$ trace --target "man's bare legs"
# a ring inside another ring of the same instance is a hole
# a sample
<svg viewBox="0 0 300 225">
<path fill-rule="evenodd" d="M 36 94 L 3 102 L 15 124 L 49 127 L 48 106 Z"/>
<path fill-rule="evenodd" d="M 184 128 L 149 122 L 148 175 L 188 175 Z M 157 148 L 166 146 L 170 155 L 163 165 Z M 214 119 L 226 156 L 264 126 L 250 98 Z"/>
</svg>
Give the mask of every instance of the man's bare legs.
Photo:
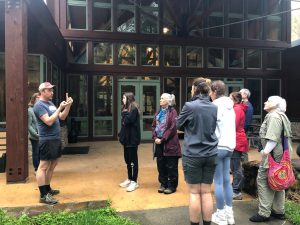
<svg viewBox="0 0 300 225">
<path fill-rule="evenodd" d="M 194 223 L 199 223 L 200 221 L 200 213 L 202 216 L 203 221 L 207 221 L 207 222 L 211 221 L 212 214 L 213 210 L 213 201 L 211 191 L 211 185 L 202 183 L 203 184 L 188 184 L 189 191 L 190 195 L 189 212 L 190 217 L 190 221 Z"/>
<path fill-rule="evenodd" d="M 50 166 L 50 161 L 47 161 L 41 160 L 37 171 L 36 176 L 38 186 L 42 186 L 46 185 L 46 175 L 48 170 Z"/>
<path fill-rule="evenodd" d="M 45 185 L 50 185 L 51 180 L 53 175 L 54 170 L 58 163 L 58 159 L 49 161 L 50 163 L 50 164 L 46 172 L 45 183 Z"/>
</svg>

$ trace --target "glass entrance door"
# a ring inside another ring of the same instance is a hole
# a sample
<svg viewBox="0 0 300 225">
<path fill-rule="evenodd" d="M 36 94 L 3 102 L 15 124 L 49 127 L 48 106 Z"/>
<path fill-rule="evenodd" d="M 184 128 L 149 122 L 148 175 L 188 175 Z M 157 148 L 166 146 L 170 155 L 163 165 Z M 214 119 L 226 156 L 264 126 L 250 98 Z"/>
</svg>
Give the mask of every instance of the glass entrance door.
<svg viewBox="0 0 300 225">
<path fill-rule="evenodd" d="M 120 80 L 118 87 L 118 116 L 119 114 L 118 123 L 118 130 L 120 130 L 121 113 L 122 101 L 122 97 L 124 92 L 130 92 L 134 93 L 137 102 L 140 108 L 141 113 L 140 116 L 141 132 L 141 136 L 142 140 L 151 140 L 151 127 L 155 112 L 159 109 L 159 89 L 160 85 L 159 81 L 146 81 Z"/>
</svg>

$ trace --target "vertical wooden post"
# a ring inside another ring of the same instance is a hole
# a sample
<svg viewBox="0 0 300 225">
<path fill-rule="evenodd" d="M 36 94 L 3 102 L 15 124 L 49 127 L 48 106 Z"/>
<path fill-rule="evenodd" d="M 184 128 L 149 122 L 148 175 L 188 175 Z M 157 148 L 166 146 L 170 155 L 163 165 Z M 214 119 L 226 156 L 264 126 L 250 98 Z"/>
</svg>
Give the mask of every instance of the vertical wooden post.
<svg viewBox="0 0 300 225">
<path fill-rule="evenodd" d="M 28 176 L 28 153 L 27 102 L 27 84 L 28 80 L 27 75 L 27 8 L 26 1 L 22 0 L 5 0 L 5 70 L 6 92 L 6 120 L 7 142 L 7 155 L 6 174 L 7 182 L 25 182 Z"/>
</svg>

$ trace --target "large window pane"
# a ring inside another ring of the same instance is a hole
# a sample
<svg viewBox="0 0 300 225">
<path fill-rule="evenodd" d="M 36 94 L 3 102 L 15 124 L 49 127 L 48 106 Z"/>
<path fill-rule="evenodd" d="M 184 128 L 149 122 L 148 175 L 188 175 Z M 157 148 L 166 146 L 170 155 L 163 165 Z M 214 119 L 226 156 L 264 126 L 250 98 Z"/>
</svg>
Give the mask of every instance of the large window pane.
<svg viewBox="0 0 300 225">
<path fill-rule="evenodd" d="M 281 69 L 281 53 L 280 51 L 268 50 L 264 53 L 266 53 L 266 68 L 269 69 L 274 69 L 278 70 Z"/>
<path fill-rule="evenodd" d="M 247 24 L 248 32 L 248 39 L 262 39 L 262 20 L 260 19 L 255 19 L 262 15 L 262 5 L 263 1 L 259 0 L 248 0 L 247 3 L 248 3 L 247 6 L 248 9 L 247 14 L 248 20 L 249 20 Z"/>
<path fill-rule="evenodd" d="M 203 48 L 191 47 L 187 47 L 186 50 L 186 59 L 187 67 L 199 67 L 199 68 L 203 67 Z"/>
<path fill-rule="evenodd" d="M 112 26 L 111 21 L 111 6 L 112 8 L 111 0 L 94 0 L 93 11 L 93 30 L 111 31 Z"/>
<path fill-rule="evenodd" d="M 179 78 L 164 78 L 164 82 L 163 91 L 165 93 L 174 94 L 176 99 L 175 98 L 176 103 L 175 108 L 177 111 L 178 114 L 181 108 L 181 101 L 180 103 L 181 95 L 181 79 Z"/>
<path fill-rule="evenodd" d="M 87 48 L 87 44 L 86 42 L 74 41 L 70 41 L 69 40 L 68 45 L 71 51 L 72 55 L 72 59 L 69 60 L 73 63 L 83 64 L 87 64 L 88 60 Z"/>
<path fill-rule="evenodd" d="M 210 68 L 223 68 L 224 66 L 224 50 L 219 48 L 208 48 L 208 65 L 206 65 Z"/>
<path fill-rule="evenodd" d="M 208 10 L 210 13 L 208 19 L 209 26 L 210 28 L 208 32 L 210 37 L 223 37 L 223 30 L 224 30 L 223 26 L 224 22 L 224 18 L 223 1 L 217 0 L 208 0 L 209 6 L 209 10 Z"/>
<path fill-rule="evenodd" d="M 201 30 L 203 27 L 203 1 L 195 0 L 183 1 L 178 1 L 174 4 L 174 0 L 163 0 L 164 5 L 163 26 L 163 34 L 168 35 L 183 37 L 193 36 L 196 37 L 203 37 L 203 31 Z"/>
<path fill-rule="evenodd" d="M 229 23 L 234 23 L 234 24 L 229 26 L 229 37 L 232 38 L 243 38 L 243 22 L 241 22 L 244 18 L 243 4 L 243 0 L 229 0 Z"/>
<path fill-rule="evenodd" d="M 253 49 L 248 49 L 247 52 L 247 68 L 254 68 L 256 69 L 261 68 L 261 50 Z"/>
<path fill-rule="evenodd" d="M 135 65 L 136 63 L 136 46 L 133 44 L 118 44 L 118 64 L 121 65 Z"/>
<path fill-rule="evenodd" d="M 142 33 L 159 33 L 158 30 L 159 18 L 158 20 L 159 11 L 159 7 L 158 0 L 154 0 L 152 1 L 145 1 L 141 1 L 140 8 L 140 24 L 141 28 L 140 29 Z"/>
<path fill-rule="evenodd" d="M 5 103 L 6 105 L 5 96 L 5 55 L 2 53 L 0 53 L 0 122 L 5 122 L 6 120 Z"/>
<path fill-rule="evenodd" d="M 282 9 L 282 2 L 284 1 L 280 0 L 266 0 L 267 4 L 267 10 L 268 14 L 280 12 Z"/>
<path fill-rule="evenodd" d="M 72 107 L 70 108 L 69 119 L 75 122 L 75 127 L 78 134 L 78 136 L 88 136 L 88 108 L 87 89 L 88 91 L 87 76 L 85 75 L 69 75 L 68 78 L 68 90 L 69 96 L 71 96 L 72 97 L 74 101 Z"/>
<path fill-rule="evenodd" d="M 244 53 L 243 49 L 229 49 L 229 64 L 228 62 L 229 68 L 244 68 Z"/>
<path fill-rule="evenodd" d="M 181 64 L 181 48 L 177 46 L 165 46 L 164 49 L 164 66 L 180 66 Z"/>
<path fill-rule="evenodd" d="M 266 39 L 269 40 L 277 40 L 275 41 L 281 40 L 281 17 L 280 15 L 278 16 L 268 16 L 266 19 Z"/>
<path fill-rule="evenodd" d="M 271 80 L 267 80 L 267 94 L 266 92 L 267 96 L 265 97 L 269 98 L 268 97 L 276 95 L 279 96 L 281 95 L 281 81 L 279 80 L 273 79 L 269 79 Z"/>
<path fill-rule="evenodd" d="M 67 0 L 67 28 L 70 29 L 87 29 L 87 17 L 86 0 Z"/>
<path fill-rule="evenodd" d="M 39 55 L 28 55 L 27 59 L 28 73 L 28 92 L 27 99 L 29 100 L 33 93 L 38 92 L 38 88 L 40 83 L 40 73 L 41 75 L 40 60 L 43 58 Z M 55 83 L 56 87 L 55 86 L 54 99 L 57 98 L 58 93 L 57 88 L 58 83 Z"/>
<path fill-rule="evenodd" d="M 94 98 L 94 113 L 93 111 L 94 120 L 93 135 L 96 136 L 103 136 L 107 135 L 111 136 L 113 133 L 113 121 L 112 114 L 113 110 L 112 105 L 112 77 L 108 76 L 102 76 L 98 75 L 100 76 L 94 76 L 93 82 Z"/>
<path fill-rule="evenodd" d="M 135 10 L 134 1 L 130 0 L 120 0 L 118 1 L 117 12 L 117 31 L 122 32 L 134 32 L 136 31 L 135 24 Z"/>
<path fill-rule="evenodd" d="M 159 64 L 159 53 L 158 46 L 152 45 L 141 45 L 141 64 L 144 65 L 158 66 Z"/>
<path fill-rule="evenodd" d="M 112 44 L 108 43 L 94 43 L 94 63 L 97 64 L 112 64 Z"/>
</svg>

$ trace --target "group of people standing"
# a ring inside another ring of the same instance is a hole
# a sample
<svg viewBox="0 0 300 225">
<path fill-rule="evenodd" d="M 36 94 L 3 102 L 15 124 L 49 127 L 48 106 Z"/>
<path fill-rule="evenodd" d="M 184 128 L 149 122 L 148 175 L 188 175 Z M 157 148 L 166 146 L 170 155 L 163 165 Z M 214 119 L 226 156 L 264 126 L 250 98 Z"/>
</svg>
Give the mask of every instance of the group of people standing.
<svg viewBox="0 0 300 225">
<path fill-rule="evenodd" d="M 189 192 L 189 213 L 191 225 L 199 224 L 201 214 L 204 225 L 209 225 L 212 221 L 218 225 L 235 224 L 232 203 L 232 199 L 242 199 L 243 173 L 241 163 L 249 149 L 246 133 L 254 109 L 248 99 L 251 93 L 246 89 L 231 93 L 229 97 L 225 95 L 226 89 L 224 82 L 220 80 L 214 81 L 204 78 L 196 78 L 193 83 L 191 91 L 191 100 L 185 103 L 179 115 L 174 108 L 175 102 L 175 96 L 167 93 L 162 94 L 160 100 L 160 108 L 154 117 L 152 125 L 153 153 L 157 160 L 158 179 L 159 183 L 158 192 L 168 194 L 175 193 L 178 185 L 178 162 L 181 157 L 184 176 Z M 33 164 L 40 193 L 40 203 L 54 204 L 58 202 L 53 196 L 61 192 L 52 188 L 50 184 L 54 170 L 61 155 L 61 144 L 59 120 L 65 120 L 74 100 L 66 94 L 66 100 L 61 102 L 57 109 L 52 102 L 54 85 L 44 81 L 39 87 L 39 93 L 35 93 L 29 102 L 28 115 L 29 138 L 32 144 L 32 152 Z M 278 163 L 283 155 L 282 137 L 288 137 L 289 149 L 292 150 L 291 143 L 292 132 L 290 122 L 285 114 L 286 108 L 286 101 L 278 96 L 271 96 L 265 103 L 264 109 L 267 113 L 259 132 L 262 139 L 262 159 L 257 178 L 259 206 L 258 213 L 249 219 L 253 222 L 263 222 L 269 220 L 271 216 L 280 219 L 284 219 L 284 207 L 285 191 L 273 191 L 268 185 L 267 180 L 268 161 L 266 155 L 271 154 Z M 124 157 L 127 167 L 127 178 L 119 185 L 131 193 L 138 188 L 138 146 L 141 140 L 140 123 L 140 112 L 133 93 L 129 92 L 123 94 L 121 129 L 118 135 L 120 143 L 124 146 Z M 217 212 L 213 213 L 213 203 L 211 189 L 214 180 Z M 184 130 L 184 143 L 181 151 L 177 130 Z M 231 185 L 230 170 L 233 175 L 233 180 Z"/>
<path fill-rule="evenodd" d="M 200 224 L 200 214 L 204 225 L 208 225 L 212 222 L 220 225 L 235 224 L 232 203 L 233 199 L 242 199 L 243 176 L 242 161 L 246 159 L 249 148 L 246 133 L 252 120 L 253 107 L 248 100 L 250 92 L 246 89 L 231 93 L 229 97 L 225 95 L 226 89 L 224 82 L 220 80 L 214 81 L 204 78 L 196 78 L 193 83 L 191 93 L 192 99 L 184 105 L 178 116 L 174 106 L 176 96 L 166 93 L 162 94 L 160 100 L 160 108 L 154 117 L 152 125 L 152 138 L 154 142 L 153 153 L 157 160 L 157 165 L 159 186 L 158 193 L 170 194 L 175 193 L 178 185 L 178 159 L 182 156 L 182 165 L 185 179 L 189 192 L 189 212 L 191 225 Z M 281 139 L 280 134 L 283 128 L 286 137 L 291 137 L 291 126 L 285 114 L 285 100 L 278 96 L 272 96 L 265 104 L 265 109 L 268 113 L 262 125 L 260 134 L 267 142 L 263 143 L 262 160 L 258 176 L 259 212 L 249 219 L 253 222 L 261 222 L 266 221 L 272 216 L 279 219 L 284 218 L 284 207 L 283 192 L 279 193 L 270 189 L 266 182 L 266 170 L 267 166 L 266 155 L 275 150 L 279 161 L 282 154 Z M 124 156 L 129 177 L 119 185 L 126 188 L 130 192 L 137 188 L 138 161 L 137 150 L 140 142 L 139 109 L 135 102 L 133 93 L 123 93 L 122 126 L 118 137 L 124 148 Z M 184 143 L 181 151 L 177 130 L 184 130 Z M 211 191 L 213 181 L 216 200 L 217 211 L 213 214 L 213 201 Z M 230 177 L 231 170 L 233 177 L 232 184 Z M 276 205 L 271 203 L 276 200 Z M 273 117 L 278 121 L 274 122 Z"/>
</svg>

